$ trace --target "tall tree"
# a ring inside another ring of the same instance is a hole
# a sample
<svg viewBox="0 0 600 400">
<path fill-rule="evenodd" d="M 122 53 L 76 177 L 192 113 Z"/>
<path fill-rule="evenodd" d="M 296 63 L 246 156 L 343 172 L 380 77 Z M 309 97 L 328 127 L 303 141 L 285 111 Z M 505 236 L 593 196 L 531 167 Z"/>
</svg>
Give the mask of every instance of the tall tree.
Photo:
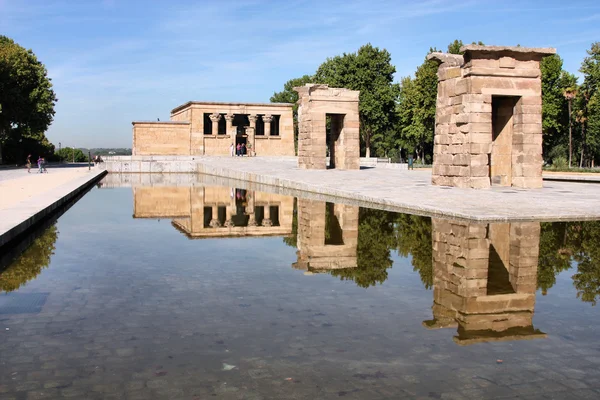
<svg viewBox="0 0 600 400">
<path fill-rule="evenodd" d="M 357 286 L 365 288 L 381 284 L 387 279 L 388 275 L 387 269 L 392 267 L 393 262 L 390 256 L 395 244 L 394 227 L 394 222 L 395 214 L 387 211 L 363 208 L 359 208 L 359 219 L 357 253 L 357 267 L 355 268 L 332 270 L 330 274 L 338 277 L 342 280 L 353 280 Z"/>
<path fill-rule="evenodd" d="M 398 84 L 393 83 L 393 75 L 397 69 L 391 64 L 391 55 L 387 50 L 374 47 L 370 44 L 366 44 L 356 52 L 330 58 L 320 65 L 315 75 L 316 82 L 326 84 L 332 87 L 339 87 L 360 91 L 359 111 L 360 115 L 360 131 L 366 156 L 370 157 L 371 147 L 375 147 L 379 155 L 386 149 L 383 143 L 390 142 L 385 140 L 385 136 L 393 131 L 396 116 L 395 111 L 396 101 L 399 90 Z"/>
<path fill-rule="evenodd" d="M 282 91 L 280 92 L 276 92 L 271 96 L 270 101 L 274 103 L 291 103 L 293 108 L 294 137 L 295 148 L 297 149 L 298 131 L 298 121 L 297 117 L 298 111 L 298 106 L 297 102 L 299 98 L 298 93 L 294 91 L 294 87 L 304 86 L 305 84 L 314 82 L 314 77 L 311 75 L 304 75 L 301 77 L 292 79 L 286 82 Z"/>
<path fill-rule="evenodd" d="M 433 285 L 432 231 L 432 227 L 431 218 L 416 215 L 404 214 L 398 214 L 396 225 L 397 250 L 399 254 L 405 257 L 411 256 L 411 261 L 414 271 L 418 272 L 422 282 L 426 289 L 431 289 Z"/>
<path fill-rule="evenodd" d="M 2 163 L 2 147 L 10 139 L 19 143 L 24 135 L 38 135 L 46 130 L 53 120 L 55 104 L 57 100 L 45 67 L 37 58 L 31 50 L 26 50 L 7 37 L 0 35 L 0 163 Z"/>
<path fill-rule="evenodd" d="M 599 152 L 600 134 L 600 115 L 598 111 L 600 107 L 600 42 L 593 42 L 591 48 L 587 52 L 588 56 L 583 61 L 580 70 L 584 77 L 580 92 L 579 110 L 577 112 L 581 133 L 581 153 L 580 164 L 583 165 L 586 148 L 588 153 L 587 157 L 591 165 L 596 158 L 600 156 Z"/>
<path fill-rule="evenodd" d="M 35 278 L 45 268 L 50 264 L 51 257 L 54 253 L 55 245 L 58 235 L 58 231 L 56 226 L 52 224 L 44 233 L 34 240 L 32 244 L 5 270 L 0 273 L 0 293 L 5 292 L 10 292 L 16 290 L 27 282 Z"/>
<path fill-rule="evenodd" d="M 415 77 L 406 77 L 402 79 L 397 112 L 399 117 L 400 141 L 409 154 L 416 153 L 417 157 L 424 162 L 432 157 L 437 95 L 437 87 L 438 83 L 437 76 L 438 65 L 433 61 L 425 59 L 415 72 Z M 448 45 L 448 52 L 454 54 L 460 54 L 460 49 L 464 42 L 456 40 Z M 430 48 L 429 53 L 439 51 L 434 48 Z"/>
<path fill-rule="evenodd" d="M 562 69 L 563 62 L 559 55 L 553 55 L 545 58 L 540 62 L 542 90 L 542 114 L 543 144 L 543 154 L 546 159 L 561 157 L 566 157 L 567 139 L 566 133 L 569 126 L 569 96 L 576 84 L 577 78 L 573 75 L 567 72 Z"/>
</svg>

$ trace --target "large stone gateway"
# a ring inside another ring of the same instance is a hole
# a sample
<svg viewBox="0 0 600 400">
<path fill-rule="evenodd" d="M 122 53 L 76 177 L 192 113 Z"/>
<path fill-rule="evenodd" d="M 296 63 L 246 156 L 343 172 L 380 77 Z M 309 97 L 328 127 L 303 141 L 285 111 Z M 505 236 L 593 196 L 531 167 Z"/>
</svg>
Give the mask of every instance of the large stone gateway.
<svg viewBox="0 0 600 400">
<path fill-rule="evenodd" d="M 326 85 L 314 84 L 306 84 L 305 86 L 293 88 L 299 95 L 298 123 L 299 127 L 298 142 L 298 166 L 303 169 L 324 169 L 328 168 L 347 169 L 359 169 L 360 165 L 359 118 L 359 92 L 341 88 L 330 88 Z M 329 165 L 327 165 L 327 151 L 329 147 Z"/>
<path fill-rule="evenodd" d="M 438 86 L 432 181 L 433 185 L 479 188 L 487 188 L 493 185 L 527 188 L 542 188 L 542 111 L 540 61 L 544 57 L 555 53 L 555 49 L 469 45 L 461 48 L 465 55 L 457 55 L 442 53 L 432 53 L 427 58 L 439 62 L 438 77 Z"/>
</svg>

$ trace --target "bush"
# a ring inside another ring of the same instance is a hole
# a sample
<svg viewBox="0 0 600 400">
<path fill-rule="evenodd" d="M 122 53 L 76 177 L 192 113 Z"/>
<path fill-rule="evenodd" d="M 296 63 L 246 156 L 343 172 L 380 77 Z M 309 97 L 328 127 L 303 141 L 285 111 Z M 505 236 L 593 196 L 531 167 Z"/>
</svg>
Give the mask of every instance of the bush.
<svg viewBox="0 0 600 400">
<path fill-rule="evenodd" d="M 568 160 L 563 156 L 559 156 L 557 157 L 552 159 L 552 168 L 555 169 L 563 169 L 568 168 Z"/>
</svg>

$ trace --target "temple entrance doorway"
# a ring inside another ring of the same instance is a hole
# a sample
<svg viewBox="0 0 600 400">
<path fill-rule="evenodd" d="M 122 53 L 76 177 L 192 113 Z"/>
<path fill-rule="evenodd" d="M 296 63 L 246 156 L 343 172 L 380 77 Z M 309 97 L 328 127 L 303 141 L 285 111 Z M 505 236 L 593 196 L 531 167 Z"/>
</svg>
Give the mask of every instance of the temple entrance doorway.
<svg viewBox="0 0 600 400">
<path fill-rule="evenodd" d="M 490 182 L 492 186 L 512 186 L 512 153 L 513 141 L 514 109 L 520 97 L 500 96 L 492 96 L 492 146 L 489 165 L 490 170 L 489 174 L 490 178 Z"/>
<path fill-rule="evenodd" d="M 328 169 L 332 169 L 336 168 L 336 163 L 339 167 L 344 156 L 342 153 L 342 134 L 345 114 L 326 114 L 326 139 L 327 155 L 329 158 L 329 162 L 327 166 Z"/>
</svg>

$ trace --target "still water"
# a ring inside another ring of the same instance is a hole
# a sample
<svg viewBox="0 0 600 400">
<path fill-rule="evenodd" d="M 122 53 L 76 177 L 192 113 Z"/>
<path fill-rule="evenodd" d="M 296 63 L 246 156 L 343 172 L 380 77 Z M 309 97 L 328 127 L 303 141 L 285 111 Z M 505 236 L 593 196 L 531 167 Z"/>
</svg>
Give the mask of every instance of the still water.
<svg viewBox="0 0 600 400">
<path fill-rule="evenodd" d="M 227 187 L 225 186 L 94 188 L 54 223 L 37 234 L 29 248 L 0 273 L 0 399 L 74 398 L 79 399 L 363 399 L 600 398 L 600 312 L 595 302 L 600 298 L 600 222 L 486 224 L 424 217 Z"/>
</svg>

